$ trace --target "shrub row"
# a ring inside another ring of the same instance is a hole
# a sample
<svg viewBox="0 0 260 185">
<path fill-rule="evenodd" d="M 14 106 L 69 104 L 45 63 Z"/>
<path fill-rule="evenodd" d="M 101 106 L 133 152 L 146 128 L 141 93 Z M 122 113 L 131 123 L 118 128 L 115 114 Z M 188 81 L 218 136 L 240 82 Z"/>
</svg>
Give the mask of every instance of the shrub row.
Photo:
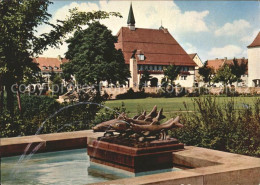
<svg viewBox="0 0 260 185">
<path fill-rule="evenodd" d="M 244 106 L 239 109 L 236 109 L 234 99 L 230 97 L 229 101 L 223 103 L 217 102 L 217 98 L 210 96 L 206 97 L 194 98 L 194 104 L 195 110 L 192 112 L 182 113 L 182 123 L 186 126 L 181 129 L 172 131 L 172 136 L 178 138 L 182 142 L 188 145 L 198 146 L 230 152 L 260 157 L 260 98 L 254 98 L 254 106 Z"/>
<path fill-rule="evenodd" d="M 183 89 L 179 92 L 174 91 L 176 90 L 168 90 L 168 91 L 161 89 L 156 93 L 146 93 L 143 88 L 143 90 L 135 92 L 131 87 L 126 93 L 120 94 L 116 96 L 116 99 L 138 99 L 150 97 L 170 97 L 180 97 L 185 96 L 185 88 L 181 88 Z"/>
<path fill-rule="evenodd" d="M 0 123 L 1 137 L 12 137 L 28 135 L 33 135 L 39 130 L 41 134 L 48 133 L 62 132 L 69 131 L 73 131 L 87 129 L 91 128 L 95 119 L 97 113 L 101 107 L 97 105 L 93 104 L 87 104 L 67 103 L 59 104 L 54 98 L 46 96 L 36 96 L 22 95 L 21 98 L 22 110 L 24 111 L 20 112 L 17 108 L 15 111 L 14 116 L 11 116 L 9 112 L 5 110 L 3 112 L 0 116 Z M 44 122 L 43 128 L 41 127 Z"/>
</svg>

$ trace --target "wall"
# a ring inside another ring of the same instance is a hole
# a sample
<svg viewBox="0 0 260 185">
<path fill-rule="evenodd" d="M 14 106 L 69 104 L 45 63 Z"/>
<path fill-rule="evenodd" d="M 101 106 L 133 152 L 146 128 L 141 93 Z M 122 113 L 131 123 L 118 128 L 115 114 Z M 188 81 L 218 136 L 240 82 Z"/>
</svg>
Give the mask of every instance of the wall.
<svg viewBox="0 0 260 185">
<path fill-rule="evenodd" d="M 260 87 L 235 87 L 235 91 L 239 93 L 240 94 L 260 94 Z M 111 99 L 115 99 L 115 98 L 118 94 L 122 94 L 127 92 L 130 89 L 126 87 L 124 88 L 104 88 L 102 89 L 103 93 L 105 90 L 109 95 L 112 94 Z M 211 94 L 217 94 L 215 95 L 221 94 L 222 90 L 223 92 L 223 87 L 210 87 L 208 88 Z M 145 87 L 144 89 L 146 93 L 154 93 L 156 94 L 160 88 L 161 87 Z M 193 87 L 189 87 L 185 89 L 185 90 L 190 93 L 194 91 L 196 89 Z M 134 92 L 139 91 L 139 89 L 137 88 L 133 88 Z"/>
<path fill-rule="evenodd" d="M 240 94 L 260 94 L 260 87 L 235 87 L 235 91 L 239 93 Z M 215 94 L 219 94 L 223 91 L 223 87 L 212 87 L 208 88 L 210 91 L 210 93 Z"/>
</svg>

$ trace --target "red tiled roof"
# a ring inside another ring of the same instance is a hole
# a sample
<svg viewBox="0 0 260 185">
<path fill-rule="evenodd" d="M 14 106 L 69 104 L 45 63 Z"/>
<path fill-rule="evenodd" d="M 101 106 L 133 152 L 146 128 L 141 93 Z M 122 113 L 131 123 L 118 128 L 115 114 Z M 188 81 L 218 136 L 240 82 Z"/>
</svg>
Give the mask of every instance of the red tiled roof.
<svg viewBox="0 0 260 185">
<path fill-rule="evenodd" d="M 39 64 L 39 68 L 41 69 L 41 71 L 51 72 L 49 71 L 60 72 L 62 71 L 61 68 L 61 64 L 68 62 L 68 60 L 66 59 L 51 58 L 47 57 L 38 57 L 33 59 L 34 61 L 35 62 Z M 46 68 L 46 69 L 44 68 L 45 66 Z"/>
<path fill-rule="evenodd" d="M 255 47 L 260 46 L 260 31 L 254 40 L 248 47 L 248 48 L 253 47 Z"/>
<path fill-rule="evenodd" d="M 65 58 L 62 58 L 61 60 L 62 64 L 64 64 L 68 62 L 69 62 L 69 60 Z"/>
<path fill-rule="evenodd" d="M 225 64 L 231 65 L 232 63 L 233 65 L 233 59 L 216 59 L 214 60 L 208 60 L 207 66 L 210 67 L 216 71 L 220 68 Z M 244 63 L 248 64 L 248 59 L 241 58 L 239 59 L 235 59 L 237 60 L 239 65 L 242 63 Z M 247 70 L 246 73 L 247 74 L 248 74 Z"/>
<path fill-rule="evenodd" d="M 198 54 L 196 53 L 191 53 L 193 54 L 188 54 L 191 59 L 195 59 L 193 58 Z"/>
<path fill-rule="evenodd" d="M 208 60 L 207 62 L 207 66 L 215 70 L 216 71 L 221 67 L 225 64 L 224 63 L 225 59 L 217 59 L 213 60 Z"/>
<path fill-rule="evenodd" d="M 172 64 L 186 66 L 196 66 L 195 62 L 193 61 L 185 51 L 171 35 L 167 30 L 147 29 L 140 28 L 136 28 L 136 30 L 132 31 L 127 27 L 122 27 L 119 31 L 117 35 L 118 37 L 118 41 L 115 45 L 117 49 L 122 49 L 123 55 L 124 53 L 125 62 L 128 64 L 134 50 L 141 50 L 145 57 L 145 61 L 141 61 L 136 57 L 138 64 L 146 64 L 167 65 Z"/>
</svg>

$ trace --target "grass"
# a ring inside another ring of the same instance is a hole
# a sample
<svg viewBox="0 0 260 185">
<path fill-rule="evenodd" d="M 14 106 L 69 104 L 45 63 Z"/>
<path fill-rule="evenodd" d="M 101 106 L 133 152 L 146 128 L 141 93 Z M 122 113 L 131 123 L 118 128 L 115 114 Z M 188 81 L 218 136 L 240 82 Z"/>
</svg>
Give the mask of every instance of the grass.
<svg viewBox="0 0 260 185">
<path fill-rule="evenodd" d="M 129 112 L 129 116 L 132 116 L 137 114 L 145 110 L 148 112 L 152 109 L 155 104 L 159 108 L 163 108 L 164 110 L 164 115 L 168 118 L 177 113 L 181 111 L 181 112 L 186 111 L 184 104 L 184 101 L 188 107 L 188 111 L 193 111 L 195 110 L 193 104 L 193 98 L 187 97 L 179 97 L 177 98 L 154 98 L 136 99 L 114 100 L 110 100 L 105 103 L 105 105 L 111 108 L 116 107 L 120 107 L 124 102 L 127 112 Z M 243 104 L 248 104 L 249 106 L 253 104 L 253 99 L 256 97 L 234 97 L 234 99 L 236 103 L 236 109 L 238 109 L 242 108 Z M 221 104 L 227 101 L 231 97 L 217 97 L 217 101 Z"/>
</svg>

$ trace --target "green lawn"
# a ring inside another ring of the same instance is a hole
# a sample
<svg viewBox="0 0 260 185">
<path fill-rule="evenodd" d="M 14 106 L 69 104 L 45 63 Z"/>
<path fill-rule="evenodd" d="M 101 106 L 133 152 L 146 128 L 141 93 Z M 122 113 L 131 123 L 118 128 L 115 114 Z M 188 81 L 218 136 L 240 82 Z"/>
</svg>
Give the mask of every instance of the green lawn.
<svg viewBox="0 0 260 185">
<path fill-rule="evenodd" d="M 186 97 L 180 97 L 178 98 L 155 98 L 135 99 L 115 100 L 111 100 L 106 102 L 105 105 L 111 108 L 121 106 L 122 102 L 124 102 L 126 108 L 129 112 L 129 116 L 132 116 L 143 110 L 150 111 L 153 107 L 155 104 L 159 108 L 163 108 L 164 110 L 164 116 L 169 117 L 175 113 L 181 111 L 186 111 L 185 107 L 184 106 L 184 101 L 187 105 L 189 111 L 194 111 L 193 101 L 191 100 L 194 98 Z M 233 98 L 235 99 L 237 109 L 242 108 L 242 104 L 245 103 L 251 105 L 253 104 L 253 99 L 256 97 L 237 97 Z M 217 97 L 217 102 L 222 103 L 227 101 L 231 98 L 227 97 Z"/>
</svg>

